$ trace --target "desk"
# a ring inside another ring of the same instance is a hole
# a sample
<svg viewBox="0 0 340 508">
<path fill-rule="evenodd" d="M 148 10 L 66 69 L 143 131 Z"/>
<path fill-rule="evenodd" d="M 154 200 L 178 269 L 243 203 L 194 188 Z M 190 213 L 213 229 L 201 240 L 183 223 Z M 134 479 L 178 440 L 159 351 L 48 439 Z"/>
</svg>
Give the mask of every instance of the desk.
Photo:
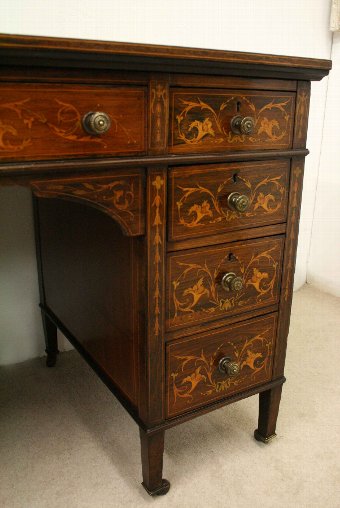
<svg viewBox="0 0 340 508">
<path fill-rule="evenodd" d="M 285 352 L 289 323 L 302 186 L 311 80 L 319 80 L 329 72 L 330 62 L 325 60 L 157 46 L 4 35 L 0 37 L 1 72 L 0 135 L 0 185 L 17 184 L 29 186 L 33 192 L 41 309 L 46 341 L 47 366 L 54 367 L 58 356 L 57 328 L 66 336 L 140 426 L 143 485 L 150 495 L 166 494 L 171 484 L 161 477 L 165 430 L 188 420 L 251 395 L 259 394 L 259 418 L 255 438 L 266 443 L 274 437 L 284 375 Z"/>
</svg>

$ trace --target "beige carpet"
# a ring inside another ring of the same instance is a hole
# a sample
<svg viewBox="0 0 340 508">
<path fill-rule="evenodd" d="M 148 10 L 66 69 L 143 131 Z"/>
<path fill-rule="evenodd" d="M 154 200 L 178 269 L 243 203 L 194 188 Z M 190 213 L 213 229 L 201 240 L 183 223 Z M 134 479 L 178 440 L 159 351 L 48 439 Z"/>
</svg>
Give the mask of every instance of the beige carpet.
<svg viewBox="0 0 340 508">
<path fill-rule="evenodd" d="M 95 376 L 76 352 L 62 353 L 55 369 L 46 369 L 42 358 L 2 369 L 0 381 L 0 508 L 148 507 L 217 507 L 234 508 L 340 507 L 340 407 L 339 384 L 340 360 L 340 300 L 306 286 L 295 295 L 286 369 L 287 382 L 284 387 L 276 439 L 268 445 L 256 442 L 252 436 L 257 421 L 257 397 L 242 401 L 167 431 L 164 461 L 164 475 L 172 484 L 169 494 L 163 498 L 150 499 L 141 486 L 138 428 L 109 392 Z"/>
</svg>

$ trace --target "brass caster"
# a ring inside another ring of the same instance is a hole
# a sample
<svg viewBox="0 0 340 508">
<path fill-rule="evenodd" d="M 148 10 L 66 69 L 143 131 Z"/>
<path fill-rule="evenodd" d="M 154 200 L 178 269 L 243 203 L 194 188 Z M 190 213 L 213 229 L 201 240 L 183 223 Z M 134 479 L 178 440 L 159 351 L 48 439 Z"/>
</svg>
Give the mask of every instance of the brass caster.
<svg viewBox="0 0 340 508">
<path fill-rule="evenodd" d="M 254 432 L 254 437 L 256 440 L 264 443 L 267 444 L 271 441 L 276 437 L 276 433 L 273 434 L 267 437 L 263 436 L 259 433 L 258 429 L 257 428 Z"/>
<path fill-rule="evenodd" d="M 146 485 L 142 481 L 142 485 L 146 491 L 150 496 L 158 496 L 167 494 L 170 488 L 170 483 L 168 480 L 164 479 L 162 479 L 162 485 L 159 487 L 153 490 L 149 490 Z"/>
</svg>

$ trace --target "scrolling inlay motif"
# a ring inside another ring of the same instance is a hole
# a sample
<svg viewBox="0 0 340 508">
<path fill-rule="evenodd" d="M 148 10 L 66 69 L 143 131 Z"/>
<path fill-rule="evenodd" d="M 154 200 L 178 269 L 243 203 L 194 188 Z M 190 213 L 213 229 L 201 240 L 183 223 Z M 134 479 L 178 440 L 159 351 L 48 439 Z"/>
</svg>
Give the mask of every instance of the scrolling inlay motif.
<svg viewBox="0 0 340 508">
<path fill-rule="evenodd" d="M 0 104 L 0 110 L 8 110 L 14 112 L 19 120 L 21 121 L 24 128 L 30 132 L 35 123 L 45 125 L 57 136 L 73 142 L 88 142 L 100 144 L 105 146 L 108 142 L 103 139 L 95 136 L 85 135 L 82 126 L 82 115 L 74 105 L 55 99 L 53 100 L 59 107 L 56 114 L 56 123 L 49 121 L 43 112 L 38 112 L 31 109 L 29 105 L 31 97 L 23 100 L 4 104 Z M 15 127 L 9 123 L 5 124 L 0 119 L 0 150 L 13 152 L 20 151 L 33 144 L 34 140 L 29 136 L 16 143 L 11 142 L 9 138 L 19 138 L 21 135 Z M 115 131 L 120 131 L 124 133 L 128 144 L 133 144 L 137 142 L 131 136 L 129 132 L 118 119 L 111 115 L 109 115 Z"/>
<path fill-rule="evenodd" d="M 254 217 L 261 209 L 267 214 L 272 214 L 278 211 L 282 205 L 285 192 L 285 188 L 280 182 L 282 175 L 275 177 L 267 177 L 259 182 L 256 186 L 253 186 L 249 179 L 239 176 L 237 179 L 242 181 L 249 190 L 249 207 L 248 211 L 241 213 L 231 210 L 226 207 L 222 206 L 222 199 L 226 185 L 229 189 L 234 179 L 232 177 L 220 184 L 215 192 L 197 183 L 194 187 L 186 187 L 176 186 L 182 193 L 182 197 L 176 202 L 178 214 L 178 222 L 183 226 L 187 228 L 194 228 L 203 224 L 215 224 L 223 221 L 230 222 L 236 219 L 247 217 Z M 184 207 L 188 198 L 192 199 L 192 195 L 203 196 L 203 201 L 195 203 L 188 209 Z M 183 209 L 187 217 L 183 217 Z M 274 193 L 270 191 L 270 188 L 274 189 Z M 279 196 L 280 200 L 275 199 Z"/>
<path fill-rule="evenodd" d="M 257 254 L 253 252 L 250 259 L 246 264 L 242 259 L 234 255 L 230 271 L 233 271 L 242 278 L 242 289 L 231 293 L 225 291 L 220 285 L 221 275 L 226 272 L 226 260 L 225 249 L 223 257 L 215 267 L 209 267 L 207 258 L 200 263 L 176 261 L 176 265 L 181 269 L 179 275 L 171 281 L 173 306 L 170 310 L 170 326 L 176 326 L 182 322 L 187 322 L 192 319 L 196 321 L 205 320 L 216 314 L 221 314 L 237 308 L 248 307 L 254 305 L 261 304 L 263 300 L 271 300 L 275 298 L 274 291 L 278 282 L 280 251 L 280 244 L 276 244 Z M 195 283 L 191 284 L 193 279 Z"/>
<path fill-rule="evenodd" d="M 169 374 L 172 380 L 173 394 L 173 407 L 181 399 L 186 399 L 187 404 L 192 404 L 196 399 L 201 400 L 203 396 L 207 398 L 218 394 L 222 394 L 245 383 L 250 384 L 255 384 L 262 370 L 266 378 L 270 377 L 270 373 L 272 350 L 272 338 L 268 336 L 269 328 L 245 341 L 234 342 L 230 341 L 221 343 L 212 354 L 206 354 L 203 347 L 199 355 L 189 355 L 173 356 L 177 361 L 177 369 Z M 226 377 L 218 371 L 217 365 L 218 361 L 224 354 L 223 349 L 232 350 L 231 359 L 231 360 L 237 362 L 240 368 L 239 374 L 234 377 Z"/>
<path fill-rule="evenodd" d="M 251 100 L 250 96 L 236 95 L 230 96 L 222 95 L 222 103 L 217 94 L 203 100 L 199 97 L 186 100 L 181 98 L 177 99 L 183 107 L 176 116 L 176 123 L 177 131 L 175 135 L 175 145 L 181 142 L 190 145 L 200 145 L 208 139 L 208 144 L 230 144 L 262 144 L 268 142 L 275 144 L 288 143 L 290 136 L 292 106 L 293 102 L 292 97 L 271 97 L 269 102 L 261 106 L 259 100 L 263 97 L 259 96 Z M 230 124 L 231 117 L 238 113 L 236 104 L 241 104 L 242 111 L 246 112 L 246 116 L 252 116 L 255 121 L 254 133 L 250 135 L 236 134 L 231 131 Z"/>
<path fill-rule="evenodd" d="M 226 332 L 220 331 L 182 342 L 174 342 L 169 345 L 168 352 L 168 415 L 174 415 L 179 411 L 189 409 L 229 395 L 240 390 L 262 383 L 269 379 L 272 374 L 273 352 L 276 325 L 271 318 L 265 318 L 260 326 L 255 327 L 250 332 L 245 325 L 237 325 Z M 239 372 L 233 377 L 219 371 L 218 364 L 223 357 L 227 357 L 239 366 Z"/>
<path fill-rule="evenodd" d="M 80 179 L 38 181 L 32 182 L 32 189 L 35 195 L 39 197 L 56 197 L 78 201 L 85 201 L 92 204 L 118 221 L 126 234 L 132 235 L 138 235 L 143 233 L 141 221 L 142 194 L 141 191 L 141 174 L 133 175 L 117 175 L 117 177 L 111 177 Z"/>
</svg>

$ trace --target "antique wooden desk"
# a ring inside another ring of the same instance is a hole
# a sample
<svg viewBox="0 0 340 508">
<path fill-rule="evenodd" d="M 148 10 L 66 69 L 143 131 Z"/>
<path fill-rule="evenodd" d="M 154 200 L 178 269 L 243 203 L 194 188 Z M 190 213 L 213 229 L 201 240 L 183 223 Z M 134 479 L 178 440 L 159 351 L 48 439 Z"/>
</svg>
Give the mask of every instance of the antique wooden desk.
<svg viewBox="0 0 340 508">
<path fill-rule="evenodd" d="M 131 44 L 4 35 L 0 37 L 1 74 L 0 129 L 0 184 L 30 185 L 34 198 L 41 308 L 46 338 L 47 366 L 54 366 L 58 352 L 57 327 L 63 332 L 139 425 L 142 455 L 143 485 L 150 495 L 167 493 L 170 483 L 161 478 L 165 430 L 207 412 L 259 393 L 259 418 L 255 438 L 267 442 L 274 436 L 284 375 L 285 351 L 289 322 L 303 174 L 311 80 L 320 80 L 331 69 L 330 61 L 268 55 Z"/>
</svg>

